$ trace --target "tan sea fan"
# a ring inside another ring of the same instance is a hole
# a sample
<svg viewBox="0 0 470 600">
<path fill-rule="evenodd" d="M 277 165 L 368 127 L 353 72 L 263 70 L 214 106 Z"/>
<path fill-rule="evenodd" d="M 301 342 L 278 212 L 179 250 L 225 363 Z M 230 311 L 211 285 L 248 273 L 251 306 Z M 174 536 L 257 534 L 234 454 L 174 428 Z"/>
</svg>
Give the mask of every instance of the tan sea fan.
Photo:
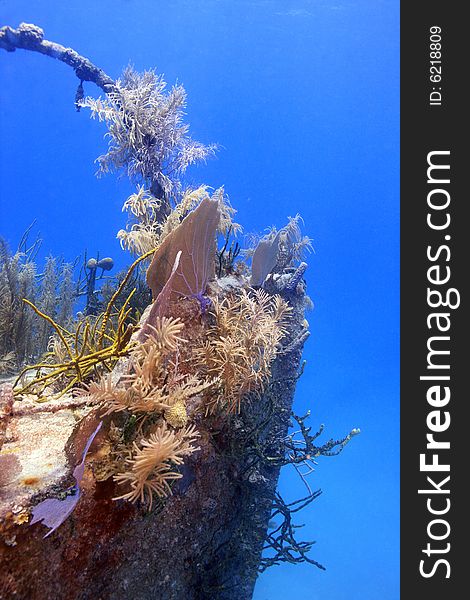
<svg viewBox="0 0 470 600">
<path fill-rule="evenodd" d="M 183 297 L 201 297 L 206 291 L 208 282 L 215 277 L 216 230 L 219 224 L 219 202 L 205 197 L 197 208 L 188 214 L 175 229 L 168 233 L 156 251 L 147 272 L 147 282 L 152 291 L 153 297 L 157 298 L 171 274 L 177 253 L 181 251 L 179 264 L 172 286 L 172 299 L 177 300 Z"/>
</svg>

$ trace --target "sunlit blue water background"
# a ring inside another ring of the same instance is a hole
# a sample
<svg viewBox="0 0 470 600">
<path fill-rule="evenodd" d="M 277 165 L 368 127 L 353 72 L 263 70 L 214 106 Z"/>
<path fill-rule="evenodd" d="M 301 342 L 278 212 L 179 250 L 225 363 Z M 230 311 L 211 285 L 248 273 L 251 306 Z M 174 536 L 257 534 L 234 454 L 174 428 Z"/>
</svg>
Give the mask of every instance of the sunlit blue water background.
<svg viewBox="0 0 470 600">
<path fill-rule="evenodd" d="M 0 24 L 17 26 L 21 20 L 43 26 L 47 38 L 75 48 L 114 77 L 131 61 L 137 70 L 155 67 L 171 82 L 183 82 L 189 95 L 188 118 L 195 139 L 222 144 L 217 159 L 190 172 L 189 181 L 225 187 L 246 231 L 261 231 L 268 225 L 284 226 L 287 216 L 302 213 L 306 233 L 314 239 L 315 254 L 309 256 L 308 286 L 316 307 L 308 316 L 312 332 L 304 354 L 309 363 L 297 389 L 296 411 L 312 410 L 312 424 L 326 423 L 326 437 L 338 437 L 359 426 L 363 431 L 338 458 L 322 458 L 309 483 L 325 492 L 301 517 L 304 538 L 317 540 L 312 556 L 327 567 L 326 573 L 308 565 L 275 567 L 259 578 L 255 600 L 276 600 L 288 597 L 315 600 L 394 600 L 398 598 L 399 487 L 398 322 L 398 58 L 398 2 L 394 0 L 94 0 L 70 1 L 0 0 Z M 96 180 L 94 160 L 106 147 L 103 127 L 90 120 L 86 110 L 76 114 L 73 102 L 78 80 L 69 67 L 45 57 L 21 51 L 10 54 L 0 52 L 0 231 L 14 246 L 34 217 L 44 242 L 41 257 L 51 253 L 72 260 L 87 247 L 89 254 L 111 255 L 122 268 L 128 261 L 114 236 L 125 223 L 121 207 L 132 186 L 112 175 Z M 280 491 L 291 501 L 305 493 L 294 472 L 283 472 Z M 97 95 L 99 90 L 88 83 L 85 93 Z"/>
</svg>

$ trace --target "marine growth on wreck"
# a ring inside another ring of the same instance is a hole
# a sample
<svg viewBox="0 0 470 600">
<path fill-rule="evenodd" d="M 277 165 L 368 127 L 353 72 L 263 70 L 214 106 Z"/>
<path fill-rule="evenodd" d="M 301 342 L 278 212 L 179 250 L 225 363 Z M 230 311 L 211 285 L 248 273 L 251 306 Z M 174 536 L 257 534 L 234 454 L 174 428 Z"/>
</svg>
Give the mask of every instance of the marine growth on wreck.
<svg viewBox="0 0 470 600">
<path fill-rule="evenodd" d="M 308 478 L 318 457 L 336 455 L 359 430 L 353 429 L 346 437 L 317 445 L 322 428 L 314 434 L 306 416 L 296 416 L 292 404 L 295 385 L 302 372 L 301 352 L 310 330 L 304 312 L 313 305 L 306 294 L 307 259 L 312 246 L 299 215 L 289 216 L 281 229 L 273 227 L 246 247 L 236 213 L 223 188 L 187 187 L 184 174 L 190 165 L 203 162 L 217 152 L 217 145 L 206 146 L 192 139 L 183 117 L 187 94 L 181 84 L 168 88 L 164 78 L 153 71 L 139 73 L 129 66 L 116 82 L 75 52 L 72 65 L 80 79 L 75 106 L 107 124 L 108 149 L 97 159 L 100 172 L 124 172 L 137 187 L 121 208 L 128 218 L 116 235 L 131 264 L 128 271 L 98 287 L 99 277 L 112 268 L 112 259 L 85 258 L 82 270 L 50 257 L 42 271 L 35 261 L 36 244 L 23 238 L 14 252 L 0 239 L 0 435 L 0 477 L 1 597 L 36 598 L 56 595 L 59 583 L 50 576 L 40 576 L 34 585 L 21 572 L 21 562 L 34 555 L 40 570 L 62 577 L 59 598 L 124 598 L 130 577 L 137 597 L 170 598 L 250 598 L 258 572 L 281 562 L 309 562 L 323 569 L 311 551 L 313 542 L 298 540 L 293 514 L 319 496 Z M 0 28 L 0 49 L 38 51 L 71 64 L 65 48 L 47 41 L 40 27 L 23 23 L 17 28 Z M 290 505 L 276 491 L 280 467 L 289 465 L 297 470 L 306 487 L 306 496 Z M 129 552 L 144 553 L 147 566 L 130 575 L 126 560 Z M 103 89 L 100 97 L 85 95 L 83 82 L 94 82 Z M 162 569 L 176 561 L 171 583 Z M 271 512 L 276 516 L 276 528 L 268 529 Z M 70 567 L 80 557 L 80 570 Z"/>
</svg>

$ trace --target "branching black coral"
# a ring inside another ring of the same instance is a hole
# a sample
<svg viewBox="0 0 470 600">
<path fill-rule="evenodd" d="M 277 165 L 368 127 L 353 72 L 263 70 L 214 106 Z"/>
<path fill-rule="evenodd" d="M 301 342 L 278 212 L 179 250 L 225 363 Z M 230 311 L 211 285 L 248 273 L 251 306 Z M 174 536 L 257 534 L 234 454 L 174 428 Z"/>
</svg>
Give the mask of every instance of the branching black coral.
<svg viewBox="0 0 470 600">
<path fill-rule="evenodd" d="M 271 516 L 271 520 L 278 519 L 282 520 L 280 525 L 275 526 L 275 528 L 268 532 L 263 550 L 264 554 L 260 562 L 258 569 L 260 573 L 264 572 L 269 567 L 283 563 L 290 563 L 295 564 L 306 562 L 314 565 L 325 571 L 325 567 L 313 559 L 308 555 L 315 542 L 305 541 L 298 541 L 296 538 L 296 530 L 303 526 L 293 524 L 293 515 L 307 506 L 321 494 L 321 490 L 312 492 L 306 497 L 290 503 L 285 502 L 278 492 L 273 501 L 273 510 Z"/>
<path fill-rule="evenodd" d="M 289 464 L 297 465 L 304 464 L 321 456 L 334 456 L 340 453 L 348 442 L 356 435 L 360 433 L 360 429 L 354 429 L 347 435 L 340 439 L 331 439 L 327 442 L 321 445 L 316 445 L 316 440 L 320 437 L 326 427 L 322 424 L 316 432 L 312 434 L 312 427 L 305 424 L 305 422 L 310 416 L 310 410 L 303 416 L 299 416 L 292 413 L 292 418 L 300 428 L 286 436 L 281 448 L 283 452 L 277 456 L 265 456 L 264 458 L 272 464 L 279 466 L 283 466 Z"/>
<path fill-rule="evenodd" d="M 226 234 L 223 247 L 216 252 L 217 260 L 217 277 L 220 278 L 225 275 L 229 275 L 233 273 L 234 269 L 235 260 L 239 255 L 241 251 L 241 248 L 237 241 L 232 241 L 229 246 L 230 235 L 232 231 L 232 226 L 230 226 Z"/>
<path fill-rule="evenodd" d="M 299 416 L 292 413 L 292 419 L 295 421 L 299 428 L 287 435 L 280 446 L 280 454 L 273 456 L 267 454 L 261 450 L 261 455 L 262 459 L 273 465 L 280 467 L 291 464 L 294 467 L 310 494 L 312 492 L 306 477 L 315 471 L 314 466 L 317 464 L 315 460 L 321 456 L 335 456 L 339 454 L 353 437 L 360 433 L 360 429 L 352 429 L 350 433 L 340 439 L 331 439 L 321 445 L 317 445 L 316 441 L 322 434 L 324 430 L 323 423 L 316 432 L 312 434 L 312 427 L 306 425 L 305 421 L 310 417 L 310 410 L 303 416 Z"/>
</svg>

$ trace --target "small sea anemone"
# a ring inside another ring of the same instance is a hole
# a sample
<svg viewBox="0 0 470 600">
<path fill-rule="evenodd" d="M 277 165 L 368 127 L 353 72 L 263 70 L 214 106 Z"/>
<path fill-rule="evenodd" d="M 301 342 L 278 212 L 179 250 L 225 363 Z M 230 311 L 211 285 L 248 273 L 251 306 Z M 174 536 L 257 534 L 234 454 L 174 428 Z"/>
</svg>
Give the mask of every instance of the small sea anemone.
<svg viewBox="0 0 470 600">
<path fill-rule="evenodd" d="M 184 325 L 177 317 L 177 319 L 165 317 L 156 317 L 153 325 L 148 325 L 150 332 L 150 343 L 154 344 L 160 351 L 171 352 L 176 351 L 178 342 L 183 342 L 184 340 L 178 335 L 182 332 Z"/>
</svg>

